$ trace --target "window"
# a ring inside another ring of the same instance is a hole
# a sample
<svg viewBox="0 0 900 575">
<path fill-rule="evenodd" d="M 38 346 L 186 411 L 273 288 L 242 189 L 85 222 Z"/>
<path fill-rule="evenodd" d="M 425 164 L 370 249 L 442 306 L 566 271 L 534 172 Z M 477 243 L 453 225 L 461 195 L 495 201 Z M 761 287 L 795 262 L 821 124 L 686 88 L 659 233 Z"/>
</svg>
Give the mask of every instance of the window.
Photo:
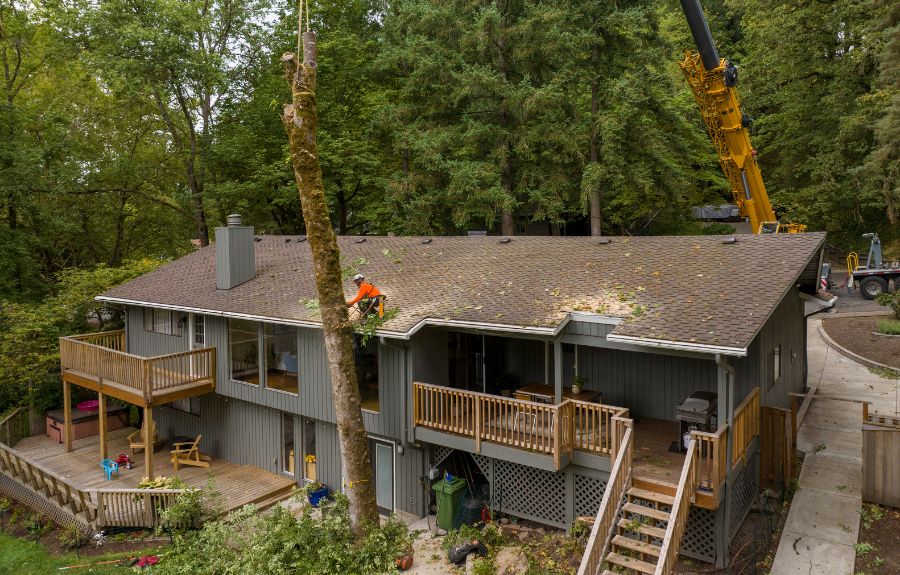
<svg viewBox="0 0 900 575">
<path fill-rule="evenodd" d="M 781 377 L 780 345 L 775 346 L 773 353 L 773 375 L 772 380 L 769 387 L 773 387 L 775 383 L 779 381 Z"/>
<path fill-rule="evenodd" d="M 199 348 L 205 347 L 205 316 L 198 314 L 193 314 L 193 341 L 194 347 Z"/>
<path fill-rule="evenodd" d="M 303 424 L 302 433 L 304 461 L 304 469 L 303 478 L 309 481 L 317 481 L 316 467 L 317 463 L 316 448 L 316 429 L 314 420 L 304 419 Z"/>
<path fill-rule="evenodd" d="M 297 353 L 298 337 L 296 328 L 282 325 L 264 324 L 264 343 L 266 367 L 266 376 L 265 387 L 294 394 L 298 394 L 298 357 Z"/>
<path fill-rule="evenodd" d="M 182 324 L 182 315 L 178 312 L 168 310 L 153 308 L 144 308 L 144 330 L 167 335 L 181 336 Z"/>
<path fill-rule="evenodd" d="M 294 435 L 294 419 L 292 415 L 288 414 L 282 414 L 282 429 L 284 457 L 284 473 L 291 475 L 295 475 L 295 458 Z"/>
<path fill-rule="evenodd" d="M 231 379 L 253 385 L 259 385 L 259 331 L 257 322 L 237 319 L 229 319 L 229 343 L 231 370 Z"/>
<path fill-rule="evenodd" d="M 378 341 L 374 338 L 369 338 L 363 346 L 361 335 L 354 334 L 354 356 L 357 378 L 362 401 L 361 407 L 365 410 L 379 412 L 378 350 Z"/>
</svg>

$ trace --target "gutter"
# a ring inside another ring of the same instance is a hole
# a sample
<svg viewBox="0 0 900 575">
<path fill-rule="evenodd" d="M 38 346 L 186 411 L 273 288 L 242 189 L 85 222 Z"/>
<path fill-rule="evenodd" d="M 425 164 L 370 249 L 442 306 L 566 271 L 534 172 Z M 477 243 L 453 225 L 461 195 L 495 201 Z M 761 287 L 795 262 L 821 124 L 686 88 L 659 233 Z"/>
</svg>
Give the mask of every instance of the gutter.
<svg viewBox="0 0 900 575">
<path fill-rule="evenodd" d="M 799 292 L 800 299 L 820 306 L 819 309 L 813 311 L 808 314 L 804 314 L 804 318 L 808 318 L 812 316 L 832 309 L 838 299 L 838 296 L 833 296 L 830 300 L 826 300 L 807 294 L 803 292 Z"/>
<path fill-rule="evenodd" d="M 719 346 L 704 344 L 698 344 L 640 337 L 623 335 L 618 335 L 612 332 L 606 336 L 607 341 L 637 345 L 647 347 L 668 349 L 680 351 L 690 351 L 708 354 L 720 354 L 725 356 L 740 357 L 747 357 L 747 348 Z"/>
</svg>

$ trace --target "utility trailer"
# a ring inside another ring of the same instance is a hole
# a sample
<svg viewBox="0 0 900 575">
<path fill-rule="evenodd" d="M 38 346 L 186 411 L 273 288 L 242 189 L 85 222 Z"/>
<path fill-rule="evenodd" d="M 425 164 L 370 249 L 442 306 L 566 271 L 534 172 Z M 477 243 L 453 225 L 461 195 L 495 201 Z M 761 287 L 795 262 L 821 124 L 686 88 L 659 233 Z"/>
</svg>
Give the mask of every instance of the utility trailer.
<svg viewBox="0 0 900 575">
<path fill-rule="evenodd" d="M 870 240 L 870 247 L 865 266 L 860 266 L 858 255 L 852 251 L 847 258 L 848 273 L 851 278 L 848 282 L 848 292 L 852 293 L 854 286 L 858 287 L 865 298 L 871 300 L 881 293 L 888 293 L 890 283 L 893 279 L 895 292 L 900 286 L 900 264 L 895 261 L 890 265 L 884 264 L 880 240 L 876 233 L 867 233 L 862 236 Z"/>
</svg>

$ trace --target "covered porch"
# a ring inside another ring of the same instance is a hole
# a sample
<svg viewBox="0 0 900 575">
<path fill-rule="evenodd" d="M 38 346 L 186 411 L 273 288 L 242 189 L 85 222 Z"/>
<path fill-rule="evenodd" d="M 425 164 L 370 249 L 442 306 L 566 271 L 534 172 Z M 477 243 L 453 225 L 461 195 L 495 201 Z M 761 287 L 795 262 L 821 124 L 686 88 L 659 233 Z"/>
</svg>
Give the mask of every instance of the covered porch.
<svg viewBox="0 0 900 575">
<path fill-rule="evenodd" d="M 63 385 L 63 440 L 65 453 L 73 453 L 72 406 L 72 384 L 97 392 L 98 436 L 94 441 L 98 453 L 91 459 L 97 461 L 109 458 L 110 446 L 107 399 L 111 397 L 143 409 L 143 428 L 140 433 L 141 441 L 151 445 L 155 443 L 154 407 L 215 391 L 216 381 L 216 348 L 207 348 L 153 357 L 142 357 L 126 352 L 125 332 L 120 330 L 64 337 L 60 338 L 60 356 Z M 155 475 L 154 450 L 152 446 L 143 450 L 143 475 L 152 479 Z"/>
</svg>

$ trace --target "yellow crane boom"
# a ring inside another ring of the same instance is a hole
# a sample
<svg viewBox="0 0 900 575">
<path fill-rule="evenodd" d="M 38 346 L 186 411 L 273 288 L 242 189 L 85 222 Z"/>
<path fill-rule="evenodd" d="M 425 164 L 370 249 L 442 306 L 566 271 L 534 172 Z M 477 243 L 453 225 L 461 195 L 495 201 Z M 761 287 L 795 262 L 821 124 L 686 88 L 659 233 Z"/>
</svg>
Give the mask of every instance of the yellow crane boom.
<svg viewBox="0 0 900 575">
<path fill-rule="evenodd" d="M 807 226 L 801 224 L 782 224 L 777 219 L 768 196 L 750 139 L 746 117 L 742 112 L 736 85 L 737 81 L 737 70 L 729 61 L 719 58 L 705 18 L 698 0 L 680 0 L 699 52 L 688 52 L 680 65 L 696 99 L 709 134 L 716 149 L 721 167 L 731 186 L 733 199 L 743 217 L 748 218 L 754 233 L 803 232 Z"/>
</svg>

